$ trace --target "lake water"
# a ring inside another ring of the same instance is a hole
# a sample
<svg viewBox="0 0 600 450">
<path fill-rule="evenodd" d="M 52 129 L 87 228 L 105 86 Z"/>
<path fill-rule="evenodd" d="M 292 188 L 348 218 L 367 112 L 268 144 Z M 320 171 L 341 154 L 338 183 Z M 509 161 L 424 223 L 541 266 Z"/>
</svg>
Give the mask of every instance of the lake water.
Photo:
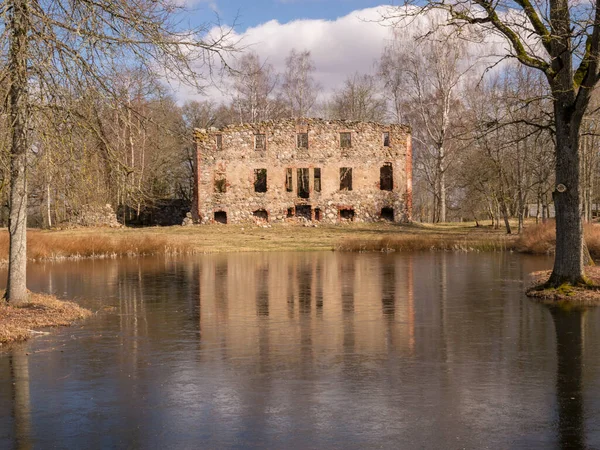
<svg viewBox="0 0 600 450">
<path fill-rule="evenodd" d="M 558 312 L 533 302 L 523 294 L 528 272 L 550 267 L 551 260 L 510 254 L 421 253 L 417 254 L 353 254 L 320 252 L 211 255 L 184 259 L 113 260 L 37 265 L 30 266 L 30 288 L 73 299 L 99 313 L 89 321 L 0 351 L 0 448 L 136 448 L 177 449 L 222 448 L 335 449 L 398 448 L 565 448 L 600 447 L 600 310 Z"/>
</svg>

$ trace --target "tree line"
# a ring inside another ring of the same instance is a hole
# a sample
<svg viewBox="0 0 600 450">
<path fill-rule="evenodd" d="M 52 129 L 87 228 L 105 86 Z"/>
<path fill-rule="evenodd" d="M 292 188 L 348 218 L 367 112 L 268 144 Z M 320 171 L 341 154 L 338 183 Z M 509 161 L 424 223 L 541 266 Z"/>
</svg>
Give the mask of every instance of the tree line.
<svg viewBox="0 0 600 450">
<path fill-rule="evenodd" d="M 194 128 L 220 127 L 231 124 L 295 117 L 315 117 L 366 121 L 406 123 L 412 125 L 414 157 L 414 194 L 413 219 L 424 222 L 443 222 L 453 220 L 491 220 L 495 227 L 505 226 L 508 232 L 520 232 L 527 216 L 543 221 L 551 215 L 554 159 L 551 96 L 540 74 L 526 67 L 508 63 L 492 68 L 476 54 L 476 45 L 439 30 L 420 40 L 392 39 L 368 73 L 351 73 L 334 92 L 325 92 L 317 80 L 317 69 L 309 51 L 292 49 L 281 72 L 253 51 L 243 53 L 233 62 L 221 88 L 228 93 L 221 102 L 208 99 L 178 104 L 160 76 L 141 65 L 113 65 L 107 73 L 113 95 L 106 95 L 99 89 L 85 86 L 59 91 L 60 103 L 34 112 L 30 126 L 32 138 L 28 159 L 30 170 L 28 225 L 48 228 L 78 222 L 86 208 L 111 204 L 122 224 L 150 224 L 160 222 L 157 217 L 164 208 L 176 224 L 190 207 L 193 194 Z M 596 131 L 598 125 L 595 113 L 585 117 L 582 141 L 585 219 L 591 220 L 600 199 Z M 10 138 L 8 116 L 4 115 L 0 164 L 0 225 L 8 223 L 9 159 Z M 518 218 L 517 230 L 511 229 L 511 218 Z"/>
</svg>

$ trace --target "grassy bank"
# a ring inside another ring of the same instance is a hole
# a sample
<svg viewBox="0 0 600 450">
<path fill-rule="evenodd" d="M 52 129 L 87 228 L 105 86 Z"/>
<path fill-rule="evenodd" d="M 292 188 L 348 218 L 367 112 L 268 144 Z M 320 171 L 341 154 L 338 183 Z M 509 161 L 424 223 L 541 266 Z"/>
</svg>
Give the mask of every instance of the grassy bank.
<svg viewBox="0 0 600 450">
<path fill-rule="evenodd" d="M 470 224 L 438 224 L 434 225 L 416 224 L 404 228 L 395 233 L 384 233 L 380 236 L 348 236 L 335 245 L 335 250 L 342 251 L 376 252 L 405 251 L 499 251 L 514 250 L 516 245 L 517 237 L 508 235 L 501 230 L 495 230 L 490 227 L 476 227 Z"/>
<path fill-rule="evenodd" d="M 28 230 L 28 257 L 34 261 L 91 258 L 111 258 L 127 256 L 158 255 L 178 255 L 223 252 L 334 250 L 341 251 L 422 251 L 426 250 L 459 251 L 517 251 L 535 254 L 553 254 L 555 242 L 553 221 L 539 225 L 530 222 L 521 236 L 507 235 L 503 228 L 495 230 L 489 225 L 477 227 L 473 223 L 419 224 L 402 225 L 385 223 L 304 226 L 300 224 L 278 224 L 267 227 L 252 225 L 211 225 L 188 227 L 158 227 L 135 229 L 130 228 L 120 229 Z M 585 230 L 588 246 L 593 257 L 600 258 L 600 225 L 588 225 Z M 0 261 L 6 261 L 8 252 L 8 234 L 5 229 L 0 235 Z"/>
<path fill-rule="evenodd" d="M 223 252 L 335 250 L 344 251 L 364 251 L 463 250 L 504 250 L 513 248 L 516 239 L 490 227 L 476 227 L 472 224 L 413 225 L 402 225 L 386 223 L 322 225 L 316 227 L 297 224 L 277 224 L 266 228 L 254 225 L 211 225 L 188 227 L 158 227 L 135 229 L 116 229 L 28 230 L 28 255 L 30 260 L 56 260 L 86 258 L 111 258 L 125 256 L 193 254 Z M 0 260 L 6 261 L 8 252 L 8 234 L 5 230 L 0 236 Z"/>
<path fill-rule="evenodd" d="M 53 296 L 34 293 L 29 293 L 29 303 L 19 307 L 14 307 L 4 302 L 0 302 L 0 345 L 13 342 L 25 340 L 35 333 L 36 328 L 67 326 L 78 320 L 83 319 L 91 315 L 90 311 L 82 308 L 74 303 L 60 300 Z"/>
<path fill-rule="evenodd" d="M 557 305 L 566 308 L 596 306 L 600 305 L 600 266 L 588 266 L 585 268 L 587 284 L 575 286 L 566 283 L 556 288 L 545 287 L 545 284 L 548 280 L 551 274 L 550 270 L 536 272 L 532 273 L 532 284 L 527 290 L 527 295 L 542 303 L 550 305 Z"/>
</svg>

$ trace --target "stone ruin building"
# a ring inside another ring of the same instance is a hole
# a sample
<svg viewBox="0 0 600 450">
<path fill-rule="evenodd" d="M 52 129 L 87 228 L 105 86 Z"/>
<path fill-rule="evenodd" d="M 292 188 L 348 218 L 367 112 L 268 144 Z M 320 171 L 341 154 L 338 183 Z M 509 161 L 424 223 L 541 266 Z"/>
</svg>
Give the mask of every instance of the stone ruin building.
<svg viewBox="0 0 600 450">
<path fill-rule="evenodd" d="M 200 223 L 226 223 L 279 222 L 294 218 L 331 223 L 348 221 L 365 222 L 384 220 L 403 222 L 410 220 L 412 196 L 412 171 L 411 136 L 409 127 L 402 125 L 386 125 L 370 122 L 312 119 L 287 119 L 250 124 L 230 125 L 220 129 L 194 130 L 197 145 L 193 218 Z"/>
</svg>

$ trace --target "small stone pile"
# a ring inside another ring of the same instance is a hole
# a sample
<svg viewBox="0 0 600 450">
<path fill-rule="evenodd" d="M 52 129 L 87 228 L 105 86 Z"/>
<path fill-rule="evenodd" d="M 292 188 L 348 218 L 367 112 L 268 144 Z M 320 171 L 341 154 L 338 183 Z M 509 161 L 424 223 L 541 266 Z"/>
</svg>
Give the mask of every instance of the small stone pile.
<svg viewBox="0 0 600 450">
<path fill-rule="evenodd" d="M 119 228 L 123 226 L 118 222 L 117 217 L 110 203 L 103 206 L 97 205 L 84 205 L 79 212 L 75 220 L 75 225 L 86 227 L 102 227 Z"/>
<path fill-rule="evenodd" d="M 194 223 L 191 212 L 187 212 L 186 215 L 187 216 L 183 219 L 182 226 L 190 226 L 194 225 Z"/>
</svg>

